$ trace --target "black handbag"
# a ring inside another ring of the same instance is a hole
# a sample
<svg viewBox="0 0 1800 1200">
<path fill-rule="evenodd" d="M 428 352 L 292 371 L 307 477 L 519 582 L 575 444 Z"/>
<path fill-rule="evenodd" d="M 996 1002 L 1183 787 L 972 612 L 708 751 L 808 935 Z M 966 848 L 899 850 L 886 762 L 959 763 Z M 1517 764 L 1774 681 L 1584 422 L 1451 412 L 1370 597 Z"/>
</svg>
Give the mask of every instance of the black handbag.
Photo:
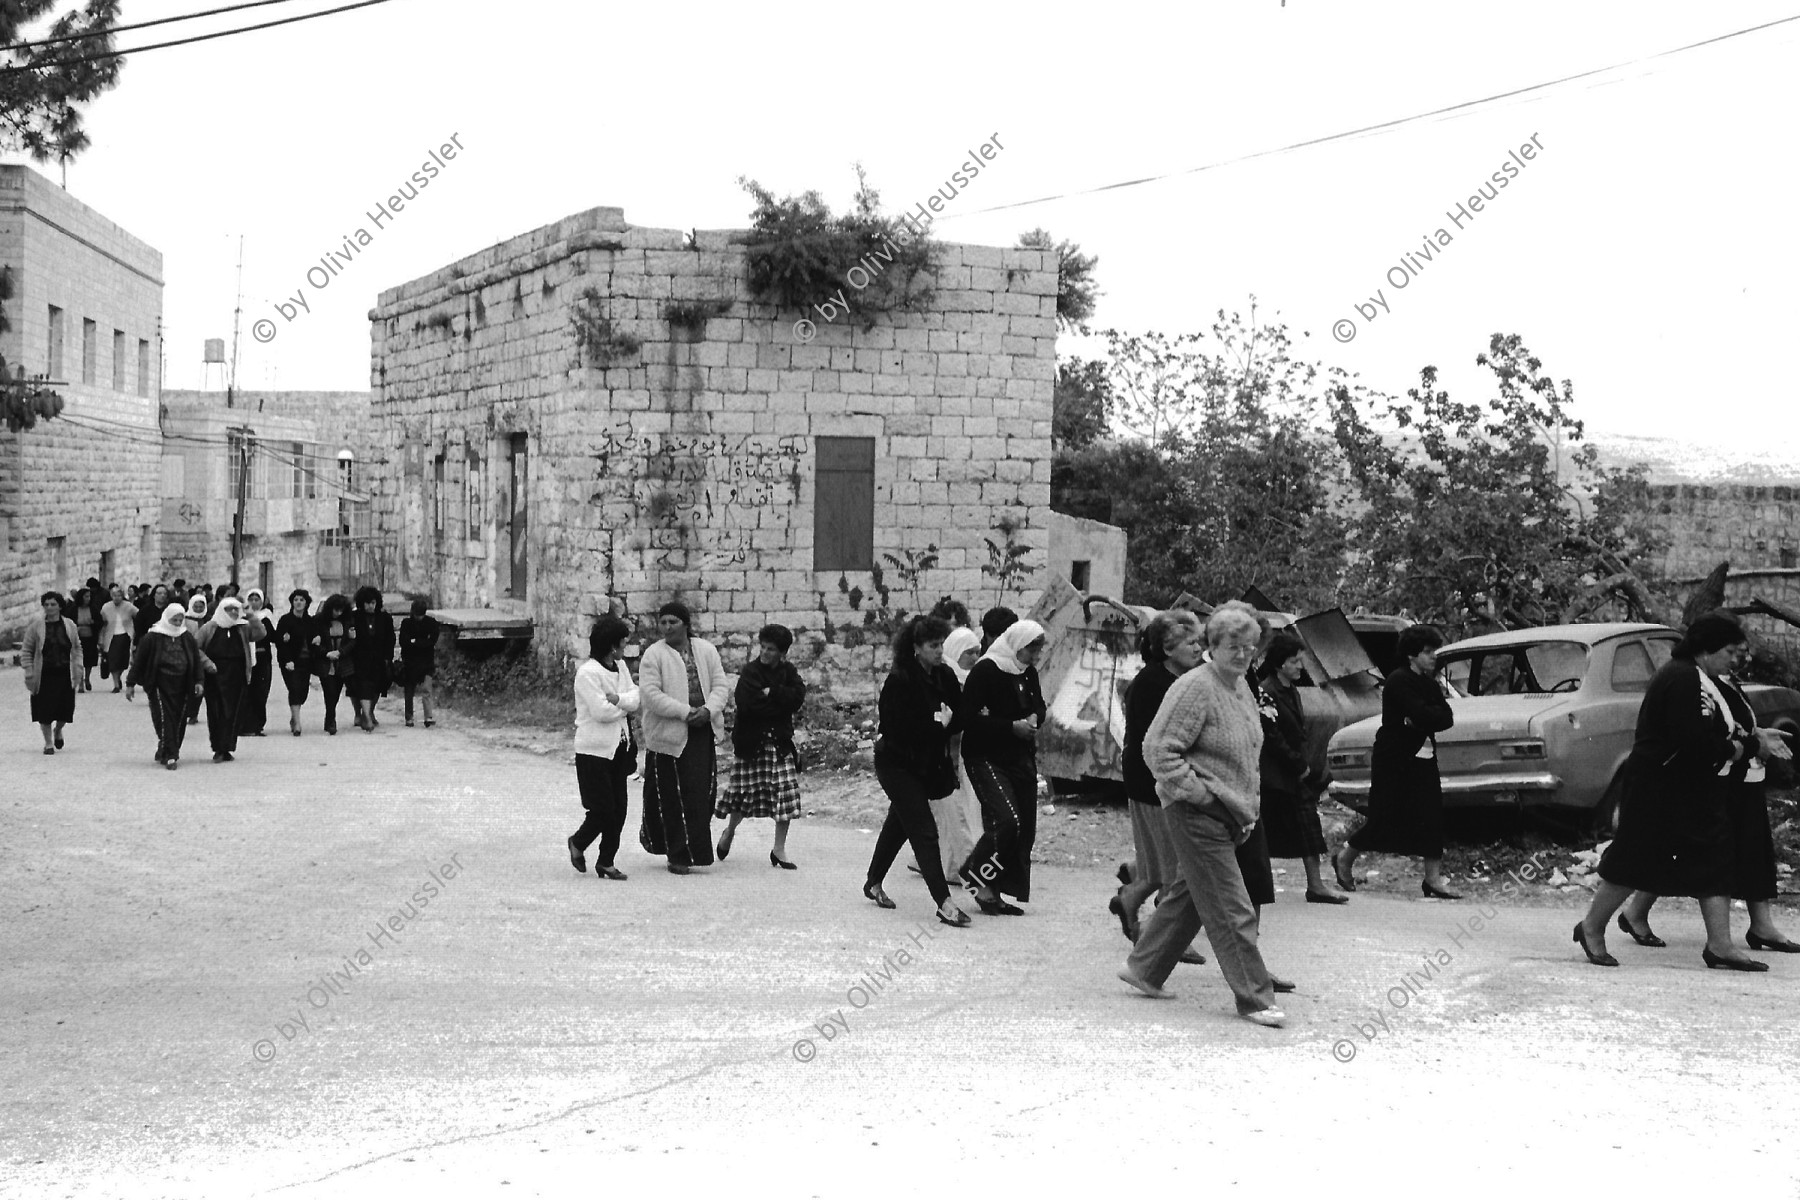
<svg viewBox="0 0 1800 1200">
<path fill-rule="evenodd" d="M 947 746 L 945 752 L 934 767 L 925 772 L 923 776 L 927 799 L 935 801 L 948 797 L 958 791 L 960 784 L 955 762 Z"/>
</svg>

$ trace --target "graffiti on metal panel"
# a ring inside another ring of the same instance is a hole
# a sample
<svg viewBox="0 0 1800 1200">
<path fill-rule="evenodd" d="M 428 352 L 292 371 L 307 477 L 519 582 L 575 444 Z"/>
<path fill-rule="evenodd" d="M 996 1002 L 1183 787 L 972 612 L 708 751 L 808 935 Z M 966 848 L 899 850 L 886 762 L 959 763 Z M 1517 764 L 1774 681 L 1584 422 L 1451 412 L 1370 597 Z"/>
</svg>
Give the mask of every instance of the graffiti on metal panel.
<svg viewBox="0 0 1800 1200">
<path fill-rule="evenodd" d="M 807 439 L 799 436 L 637 433 L 623 420 L 600 433 L 592 456 L 597 463 L 590 503 L 602 509 L 608 522 L 630 529 L 631 537 L 622 548 L 640 552 L 645 570 L 723 569 L 748 563 L 762 510 L 799 501 L 800 465 Z M 787 522 L 764 535 L 786 538 Z"/>
<path fill-rule="evenodd" d="M 1063 778 L 1123 779 L 1123 744 L 1126 736 L 1124 690 L 1142 667 L 1142 659 L 1134 652 L 1114 654 L 1102 643 L 1084 640 L 1078 655 L 1068 668 L 1049 703 L 1045 728 L 1039 739 L 1039 762 L 1045 773 Z"/>
</svg>

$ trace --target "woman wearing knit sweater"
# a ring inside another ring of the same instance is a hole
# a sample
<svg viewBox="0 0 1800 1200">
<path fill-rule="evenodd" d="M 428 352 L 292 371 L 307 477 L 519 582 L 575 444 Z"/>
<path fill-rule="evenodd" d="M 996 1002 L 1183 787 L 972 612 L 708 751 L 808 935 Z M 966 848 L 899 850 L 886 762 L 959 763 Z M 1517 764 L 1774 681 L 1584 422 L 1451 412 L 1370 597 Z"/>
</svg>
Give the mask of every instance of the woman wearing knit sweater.
<svg viewBox="0 0 1800 1200">
<path fill-rule="evenodd" d="M 1036 621 L 1022 620 L 1004 629 L 971 671 L 962 695 L 962 755 L 966 772 L 981 805 L 984 832 L 962 868 L 961 878 L 973 889 L 978 907 L 986 914 L 1020 915 L 1023 910 L 1001 899 L 1002 893 L 1027 902 L 1030 897 L 1030 855 L 1035 839 L 1037 784 L 1035 744 L 1046 710 L 1035 666 L 1045 644 L 1045 631 Z"/>
<path fill-rule="evenodd" d="M 667 855 L 669 872 L 685 876 L 693 865 L 709 865 L 714 861 L 710 822 L 717 790 L 716 745 L 723 732 L 723 713 L 732 689 L 715 647 L 691 635 L 691 616 L 685 604 L 673 600 L 660 608 L 657 621 L 663 638 L 646 649 L 640 663 L 640 686 L 646 757 L 644 796 L 640 843 L 652 855 Z"/>
<path fill-rule="evenodd" d="M 597 838 L 601 841 L 594 865 L 597 878 L 622 881 L 628 877 L 614 865 L 627 812 L 627 780 L 636 767 L 636 753 L 630 742 L 627 714 L 640 710 L 640 694 L 618 652 L 631 632 L 623 620 L 609 614 L 597 619 L 589 636 L 590 657 L 577 671 L 574 683 L 576 714 L 575 755 L 578 786 L 586 818 L 566 843 L 572 864 L 577 871 L 586 873 L 585 851 Z"/>
<path fill-rule="evenodd" d="M 1263 734 L 1258 709 L 1244 676 L 1261 639 L 1257 618 L 1238 609 L 1221 609 L 1210 618 L 1205 629 L 1212 660 L 1175 680 L 1144 740 L 1144 758 L 1155 778 L 1167 830 L 1178 861 L 1179 877 L 1147 921 L 1120 978 L 1153 998 L 1171 998 L 1161 987 L 1196 933 L 1203 927 L 1242 1017 L 1270 1028 L 1285 1024 L 1285 1015 L 1275 1006 L 1273 984 L 1258 947 L 1258 919 L 1235 854 L 1236 846 L 1248 841 L 1260 816 L 1259 759 Z"/>
</svg>

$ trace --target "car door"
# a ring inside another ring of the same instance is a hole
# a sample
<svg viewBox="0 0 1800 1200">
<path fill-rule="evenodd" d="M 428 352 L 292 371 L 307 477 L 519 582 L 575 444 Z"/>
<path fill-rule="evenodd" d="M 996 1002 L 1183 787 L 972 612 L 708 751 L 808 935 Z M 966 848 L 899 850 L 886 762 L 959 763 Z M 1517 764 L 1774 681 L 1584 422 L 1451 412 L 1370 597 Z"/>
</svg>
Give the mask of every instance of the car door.
<svg viewBox="0 0 1800 1200">
<path fill-rule="evenodd" d="M 1635 636 L 1606 641 L 1596 645 L 1582 693 L 1582 702 L 1568 714 L 1574 727 L 1567 768 L 1561 772 L 1572 799 L 1583 803 L 1586 796 L 1597 798 L 1604 792 L 1629 753 L 1634 740 L 1637 717 L 1650 681 L 1661 661 L 1666 661 L 1673 642 L 1664 647 L 1650 645 L 1651 639 Z"/>
</svg>

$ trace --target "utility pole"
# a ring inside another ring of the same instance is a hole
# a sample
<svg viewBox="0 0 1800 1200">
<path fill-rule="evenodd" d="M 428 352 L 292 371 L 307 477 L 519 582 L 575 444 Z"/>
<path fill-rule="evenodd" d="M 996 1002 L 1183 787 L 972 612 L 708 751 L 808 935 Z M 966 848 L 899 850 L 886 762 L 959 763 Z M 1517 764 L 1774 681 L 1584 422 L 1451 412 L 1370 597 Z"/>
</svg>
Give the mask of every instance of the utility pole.
<svg viewBox="0 0 1800 1200">
<path fill-rule="evenodd" d="M 231 427 L 228 433 L 236 440 L 235 451 L 238 456 L 239 465 L 235 515 L 232 536 L 232 555 L 230 581 L 233 585 L 239 584 L 243 534 L 249 478 L 252 467 L 252 430 L 246 426 Z"/>
</svg>

